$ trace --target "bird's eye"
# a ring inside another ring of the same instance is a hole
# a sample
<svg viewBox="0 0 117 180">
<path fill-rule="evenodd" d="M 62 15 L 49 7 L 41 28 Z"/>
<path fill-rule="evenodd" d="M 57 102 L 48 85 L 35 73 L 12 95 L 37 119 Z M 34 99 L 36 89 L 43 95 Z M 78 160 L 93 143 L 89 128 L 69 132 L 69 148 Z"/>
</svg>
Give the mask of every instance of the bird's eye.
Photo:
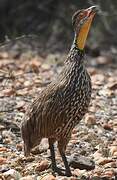
<svg viewBox="0 0 117 180">
<path fill-rule="evenodd" d="M 80 13 L 80 18 L 83 18 L 84 14 L 85 13 Z"/>
<path fill-rule="evenodd" d="M 80 15 L 80 19 L 84 18 L 85 17 L 85 13 L 81 12 Z"/>
</svg>

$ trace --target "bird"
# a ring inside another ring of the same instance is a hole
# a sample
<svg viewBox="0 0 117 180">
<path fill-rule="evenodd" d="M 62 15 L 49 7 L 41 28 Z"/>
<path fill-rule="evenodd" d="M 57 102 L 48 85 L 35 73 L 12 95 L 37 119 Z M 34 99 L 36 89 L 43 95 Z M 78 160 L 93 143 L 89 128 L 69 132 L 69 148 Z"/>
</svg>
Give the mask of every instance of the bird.
<svg viewBox="0 0 117 180">
<path fill-rule="evenodd" d="M 35 146 L 39 145 L 43 138 L 47 138 L 49 145 L 52 170 L 55 172 L 60 172 L 56 162 L 55 155 L 54 143 L 57 142 L 57 146 L 65 167 L 65 176 L 71 176 L 72 174 L 65 153 L 68 143 L 70 140 L 73 128 L 76 126 L 87 112 L 91 98 L 92 89 L 91 80 L 90 76 L 85 66 L 85 57 L 84 59 L 85 52 L 84 52 L 86 40 L 94 17 L 97 11 L 97 6 L 92 6 L 88 8 L 76 11 L 72 17 L 72 23 L 74 31 L 74 39 L 71 48 L 65 61 L 64 62 L 63 68 L 54 81 L 53 81 L 43 89 L 30 105 L 26 111 L 24 118 L 21 125 L 21 134 L 24 144 L 24 155 L 29 156 L 31 151 Z"/>
</svg>

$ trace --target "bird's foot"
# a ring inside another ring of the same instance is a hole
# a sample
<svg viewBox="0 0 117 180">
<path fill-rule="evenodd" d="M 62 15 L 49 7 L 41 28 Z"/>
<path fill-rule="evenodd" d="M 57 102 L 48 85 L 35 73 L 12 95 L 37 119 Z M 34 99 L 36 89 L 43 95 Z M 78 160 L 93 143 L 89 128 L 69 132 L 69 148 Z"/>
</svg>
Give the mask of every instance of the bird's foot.
<svg viewBox="0 0 117 180">
<path fill-rule="evenodd" d="M 69 169 L 68 170 L 67 169 L 65 174 L 67 177 L 71 177 L 72 175 L 71 170 Z"/>
<path fill-rule="evenodd" d="M 71 169 L 66 170 L 62 168 L 60 168 L 56 166 L 55 166 L 53 167 L 52 168 L 53 172 L 56 173 L 61 176 L 65 176 L 69 177 L 73 175 L 72 174 L 70 170 Z"/>
<path fill-rule="evenodd" d="M 65 170 L 56 166 L 52 166 L 53 173 L 56 173 L 61 176 L 65 176 Z"/>
</svg>

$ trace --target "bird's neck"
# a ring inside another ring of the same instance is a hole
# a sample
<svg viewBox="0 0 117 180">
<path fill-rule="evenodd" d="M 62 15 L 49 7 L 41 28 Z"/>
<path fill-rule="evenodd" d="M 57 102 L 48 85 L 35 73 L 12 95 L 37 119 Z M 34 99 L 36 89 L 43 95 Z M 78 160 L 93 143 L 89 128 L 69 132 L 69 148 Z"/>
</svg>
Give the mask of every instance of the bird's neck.
<svg viewBox="0 0 117 180">
<path fill-rule="evenodd" d="M 65 62 L 65 65 L 62 72 L 65 76 L 66 78 L 66 76 L 70 78 L 68 79 L 71 79 L 71 82 L 75 77 L 76 79 L 81 76 L 79 75 L 84 73 L 85 71 L 86 73 L 86 70 L 84 60 L 84 53 L 83 49 L 82 51 L 77 48 L 75 42 L 75 40 L 74 40 L 70 50 L 67 58 Z"/>
<path fill-rule="evenodd" d="M 80 64 L 78 65 L 84 64 L 84 53 L 85 55 L 84 50 L 80 50 L 78 47 L 78 46 L 76 42 L 77 38 L 76 35 L 75 35 L 72 45 L 67 58 L 65 62 L 66 63 L 78 64 L 76 65 Z"/>
</svg>

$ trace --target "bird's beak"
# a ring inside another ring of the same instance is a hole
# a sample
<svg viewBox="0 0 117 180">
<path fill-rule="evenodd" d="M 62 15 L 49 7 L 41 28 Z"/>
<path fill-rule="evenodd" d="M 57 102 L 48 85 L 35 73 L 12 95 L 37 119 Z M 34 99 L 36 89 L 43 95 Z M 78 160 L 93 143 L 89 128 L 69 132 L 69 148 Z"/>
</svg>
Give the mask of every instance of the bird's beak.
<svg viewBox="0 0 117 180">
<path fill-rule="evenodd" d="M 85 45 L 89 30 L 90 30 L 90 27 L 93 19 L 97 11 L 97 6 L 93 6 L 89 8 L 84 10 L 85 16 L 83 24 L 80 29 L 77 35 L 77 45 L 79 49 L 83 50 Z"/>
<path fill-rule="evenodd" d="M 90 17 L 95 15 L 99 10 L 98 6 L 92 6 L 90 7 L 85 10 L 88 18 L 89 17 Z"/>
</svg>

